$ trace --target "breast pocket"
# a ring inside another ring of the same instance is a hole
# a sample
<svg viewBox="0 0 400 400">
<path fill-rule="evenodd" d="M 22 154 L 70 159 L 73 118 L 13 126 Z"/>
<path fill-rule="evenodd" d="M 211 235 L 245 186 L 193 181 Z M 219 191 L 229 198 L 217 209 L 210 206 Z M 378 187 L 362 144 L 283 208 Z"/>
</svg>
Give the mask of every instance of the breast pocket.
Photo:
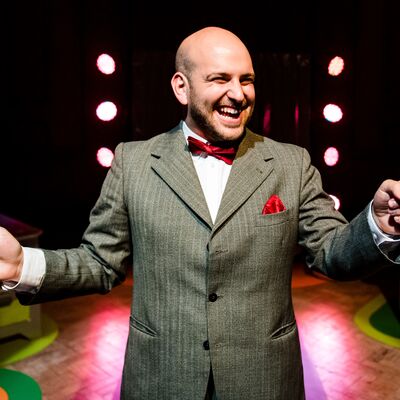
<svg viewBox="0 0 400 400">
<path fill-rule="evenodd" d="M 255 226 L 257 227 L 261 227 L 277 225 L 286 223 L 291 219 L 291 215 L 290 210 L 285 210 L 280 212 L 271 214 L 267 214 L 263 215 L 261 214 L 256 217 Z"/>
</svg>

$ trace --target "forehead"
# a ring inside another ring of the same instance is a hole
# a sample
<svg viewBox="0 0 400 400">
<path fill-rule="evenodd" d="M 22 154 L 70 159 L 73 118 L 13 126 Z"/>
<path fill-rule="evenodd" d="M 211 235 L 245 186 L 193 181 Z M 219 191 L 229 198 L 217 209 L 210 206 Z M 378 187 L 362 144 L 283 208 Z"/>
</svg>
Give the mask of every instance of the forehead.
<svg viewBox="0 0 400 400">
<path fill-rule="evenodd" d="M 208 48 L 202 49 L 197 52 L 194 57 L 194 69 L 201 74 L 216 74 L 221 73 L 235 75 L 254 74 L 254 72 L 251 57 L 246 48 L 236 47 L 235 48 L 215 45 Z"/>
</svg>

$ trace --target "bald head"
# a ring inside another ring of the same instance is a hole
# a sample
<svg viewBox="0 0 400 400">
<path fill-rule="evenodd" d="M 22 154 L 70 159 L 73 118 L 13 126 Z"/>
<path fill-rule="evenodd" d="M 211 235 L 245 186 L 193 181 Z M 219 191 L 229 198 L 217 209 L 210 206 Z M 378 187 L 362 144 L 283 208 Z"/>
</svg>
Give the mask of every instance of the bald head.
<svg viewBox="0 0 400 400">
<path fill-rule="evenodd" d="M 176 71 L 181 72 L 189 78 L 193 70 L 204 58 L 204 56 L 209 56 L 215 54 L 215 56 L 229 52 L 238 52 L 245 55 L 250 59 L 250 55 L 246 47 L 239 37 L 225 29 L 217 27 L 207 27 L 195 32 L 183 40 L 178 49 L 176 54 L 175 65 Z"/>
<path fill-rule="evenodd" d="M 245 45 L 236 35 L 229 31 L 218 27 L 206 27 L 192 34 L 182 41 L 176 55 L 176 71 L 171 80 L 172 89 L 179 102 L 186 107 L 186 115 L 185 122 L 191 130 L 211 142 L 236 140 L 242 136 L 246 125 L 252 114 L 255 101 L 254 81 L 255 77 L 251 57 Z"/>
</svg>

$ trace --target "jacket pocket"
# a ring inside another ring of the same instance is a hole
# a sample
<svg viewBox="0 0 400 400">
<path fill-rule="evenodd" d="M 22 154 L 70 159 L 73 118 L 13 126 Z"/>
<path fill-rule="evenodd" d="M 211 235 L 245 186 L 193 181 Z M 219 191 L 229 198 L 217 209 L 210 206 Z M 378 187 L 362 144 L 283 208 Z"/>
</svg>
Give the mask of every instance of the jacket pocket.
<svg viewBox="0 0 400 400">
<path fill-rule="evenodd" d="M 271 339 L 277 339 L 290 333 L 296 330 L 296 322 L 294 321 L 291 322 L 286 324 L 282 326 L 273 332 L 271 336 Z"/>
<path fill-rule="evenodd" d="M 132 328 L 137 330 L 147 335 L 153 336 L 154 337 L 158 336 L 157 332 L 156 332 L 152 329 L 131 315 L 130 318 L 130 325 Z"/>
<path fill-rule="evenodd" d="M 260 214 L 256 217 L 255 226 L 261 227 L 264 226 L 268 226 L 281 224 L 285 223 L 290 220 L 291 216 L 291 214 L 290 210 L 286 210 L 279 212 L 270 214 L 266 214 L 264 215 Z"/>
</svg>

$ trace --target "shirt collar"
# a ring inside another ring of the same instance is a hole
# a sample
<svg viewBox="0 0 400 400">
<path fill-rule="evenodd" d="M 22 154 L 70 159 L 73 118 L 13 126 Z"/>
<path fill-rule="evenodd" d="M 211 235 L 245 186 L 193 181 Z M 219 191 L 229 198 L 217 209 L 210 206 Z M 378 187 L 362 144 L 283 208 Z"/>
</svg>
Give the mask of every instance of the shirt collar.
<svg viewBox="0 0 400 400">
<path fill-rule="evenodd" d="M 205 143 L 207 143 L 207 140 L 195 133 L 188 127 L 185 121 L 183 121 L 182 124 L 182 128 L 186 141 L 187 141 L 188 136 L 191 136 Z"/>
</svg>

